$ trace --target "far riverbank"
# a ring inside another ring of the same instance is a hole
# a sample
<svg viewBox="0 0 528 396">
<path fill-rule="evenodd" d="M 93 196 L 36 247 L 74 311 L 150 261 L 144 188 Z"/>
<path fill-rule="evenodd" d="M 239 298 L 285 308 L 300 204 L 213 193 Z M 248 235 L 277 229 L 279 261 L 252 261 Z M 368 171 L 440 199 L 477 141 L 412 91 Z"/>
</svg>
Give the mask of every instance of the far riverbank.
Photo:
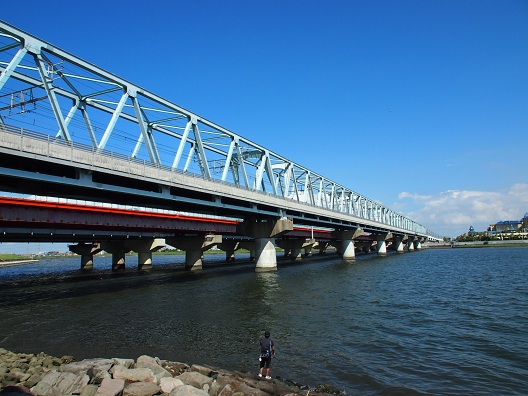
<svg viewBox="0 0 528 396">
<path fill-rule="evenodd" d="M 496 241 L 482 241 L 460 242 L 450 242 L 430 243 L 426 243 L 422 246 L 425 248 L 474 248 L 497 247 L 528 247 L 528 240 L 501 240 Z"/>
</svg>

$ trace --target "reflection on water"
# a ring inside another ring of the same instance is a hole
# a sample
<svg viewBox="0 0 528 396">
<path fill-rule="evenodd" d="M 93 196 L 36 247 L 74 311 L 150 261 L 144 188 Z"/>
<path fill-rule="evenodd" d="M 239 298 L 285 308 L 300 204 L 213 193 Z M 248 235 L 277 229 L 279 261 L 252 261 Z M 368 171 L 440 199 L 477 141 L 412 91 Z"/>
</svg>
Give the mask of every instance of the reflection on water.
<svg viewBox="0 0 528 396">
<path fill-rule="evenodd" d="M 0 347 L 25 352 L 44 352 L 59 356 L 71 354 L 78 359 L 93 357 L 136 357 L 145 354 L 167 359 L 221 366 L 230 369 L 257 372 L 258 342 L 265 330 L 270 330 L 277 346 L 277 356 L 272 365 L 272 374 L 311 385 L 321 382 L 334 384 L 352 394 L 370 395 L 385 394 L 523 394 L 528 387 L 528 347 L 526 340 L 528 293 L 528 256 L 526 248 L 433 250 L 384 256 L 362 256 L 350 263 L 332 257 L 300 263 L 287 263 L 280 260 L 278 272 L 264 273 L 254 271 L 254 264 L 205 266 L 203 271 L 187 272 L 182 269 L 183 256 L 155 256 L 153 271 L 141 272 L 131 269 L 121 273 L 112 273 L 110 259 L 96 261 L 96 270 L 89 274 L 81 274 L 79 259 L 52 260 L 33 265 L 0 269 Z"/>
<path fill-rule="evenodd" d="M 280 287 L 278 281 L 278 276 L 277 272 L 256 272 L 256 288 L 257 300 L 264 305 L 263 309 L 270 309 L 276 304 L 278 292 L 280 291 Z"/>
</svg>

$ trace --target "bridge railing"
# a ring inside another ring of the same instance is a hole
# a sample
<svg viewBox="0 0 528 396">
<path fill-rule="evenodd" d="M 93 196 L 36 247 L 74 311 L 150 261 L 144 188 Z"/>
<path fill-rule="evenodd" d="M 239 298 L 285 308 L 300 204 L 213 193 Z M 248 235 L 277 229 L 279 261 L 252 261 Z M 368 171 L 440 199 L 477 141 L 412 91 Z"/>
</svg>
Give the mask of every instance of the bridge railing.
<svg viewBox="0 0 528 396">
<path fill-rule="evenodd" d="M 8 131 L 7 122 L 15 127 L 37 129 L 48 136 L 47 146 L 36 143 L 34 150 L 47 150 L 50 156 L 68 156 L 62 149 L 68 147 L 86 151 L 93 161 L 112 162 L 112 158 L 120 160 L 111 164 L 95 163 L 102 166 L 120 166 L 126 161 L 130 172 L 142 174 L 151 173 L 154 168 L 174 173 L 181 173 L 249 190 L 407 230 L 412 232 L 425 233 L 425 227 L 385 206 L 296 163 L 190 111 L 6 23 L 0 21 L 0 123 L 4 123 L 4 131 Z M 44 138 L 23 132 L 37 140 Z"/>
</svg>

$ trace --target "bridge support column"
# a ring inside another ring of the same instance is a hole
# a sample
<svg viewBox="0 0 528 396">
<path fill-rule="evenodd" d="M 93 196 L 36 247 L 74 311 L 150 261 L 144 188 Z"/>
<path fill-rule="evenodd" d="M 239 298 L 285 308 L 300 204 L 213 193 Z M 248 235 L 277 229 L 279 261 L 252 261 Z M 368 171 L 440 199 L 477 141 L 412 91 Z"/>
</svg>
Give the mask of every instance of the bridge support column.
<svg viewBox="0 0 528 396">
<path fill-rule="evenodd" d="M 317 242 L 312 238 L 307 238 L 304 242 L 302 248 L 303 250 L 304 248 L 304 255 L 307 257 L 311 256 L 311 251 L 313 246 L 316 245 Z"/>
<path fill-rule="evenodd" d="M 393 243 L 395 247 L 396 252 L 399 253 L 403 253 L 404 251 L 403 237 L 401 236 L 394 236 L 393 239 Z"/>
<path fill-rule="evenodd" d="M 239 243 L 239 247 L 242 249 L 245 249 L 249 251 L 251 261 L 255 261 L 256 254 L 255 253 L 255 242 L 253 241 L 243 241 Z"/>
<path fill-rule="evenodd" d="M 93 256 L 98 253 L 102 251 L 101 247 L 100 247 L 99 243 L 90 243 L 88 244 L 84 243 L 80 243 L 76 245 L 69 245 L 69 250 L 74 253 L 81 255 L 81 270 L 86 271 L 92 270 L 94 266 L 93 263 Z"/>
<path fill-rule="evenodd" d="M 276 271 L 277 267 L 276 253 L 275 242 L 275 238 L 256 238 L 255 240 L 256 266 L 255 270 L 258 272 L 263 272 Z"/>
<path fill-rule="evenodd" d="M 344 260 L 355 260 L 355 250 L 354 239 L 364 234 L 363 229 L 359 228 L 351 228 L 353 229 L 336 230 L 332 233 L 333 237 L 341 240 L 339 251 L 340 254 Z"/>
<path fill-rule="evenodd" d="M 301 239 L 295 238 L 290 239 L 285 239 L 277 241 L 277 245 L 284 249 L 285 253 L 287 251 L 291 252 L 290 257 L 292 261 L 300 261 L 302 258 L 302 250 L 310 249 L 315 243 L 314 239 L 305 238 Z"/>
<path fill-rule="evenodd" d="M 386 255 L 387 253 L 386 244 L 386 240 L 392 238 L 392 234 L 390 233 L 378 233 L 377 235 L 376 233 L 377 249 L 377 254 L 380 255 Z"/>
<path fill-rule="evenodd" d="M 318 246 L 319 252 L 320 255 L 325 254 L 325 251 L 328 246 L 329 246 L 329 242 L 325 241 L 321 242 L 322 241 L 318 242 Z"/>
<path fill-rule="evenodd" d="M 409 237 L 407 243 L 408 251 L 414 251 L 414 239 L 416 238 L 412 237 Z"/>
<path fill-rule="evenodd" d="M 170 245 L 182 250 L 186 251 L 185 260 L 185 270 L 198 270 L 202 269 L 203 262 L 202 258 L 203 252 L 222 242 L 222 235 L 196 235 L 194 236 L 186 236 L 165 238 L 165 242 Z"/>
<path fill-rule="evenodd" d="M 125 258 L 126 254 L 132 250 L 126 246 L 126 241 L 111 241 L 109 242 L 102 242 L 101 247 L 107 252 L 112 254 L 112 271 L 118 271 L 125 270 L 126 266 Z"/>
<path fill-rule="evenodd" d="M 421 240 L 420 238 L 416 238 L 414 242 L 415 249 L 417 250 L 421 250 Z"/>
<path fill-rule="evenodd" d="M 310 250 L 313 245 L 315 244 L 315 240 L 307 238 L 305 239 L 289 239 L 289 241 L 291 248 L 291 257 L 292 261 L 301 261 L 302 259 L 302 250 L 304 249 L 306 253 L 306 249 Z"/>
<path fill-rule="evenodd" d="M 277 271 L 277 261 L 275 243 L 275 238 L 283 234 L 293 230 L 293 221 L 285 218 L 279 219 L 267 218 L 265 219 L 247 219 L 237 225 L 237 233 L 251 237 L 255 239 L 255 254 L 256 264 L 255 271 L 260 272 Z"/>
<path fill-rule="evenodd" d="M 236 251 L 239 247 L 239 242 L 233 241 L 222 241 L 222 243 L 217 245 L 217 247 L 221 250 L 225 252 L 226 256 L 226 262 L 231 262 L 235 261 L 235 253 Z"/>
<path fill-rule="evenodd" d="M 134 251 L 138 253 L 138 270 L 148 270 L 152 269 L 152 253 L 160 249 L 165 246 L 165 240 L 158 238 L 159 239 L 136 240 L 128 240 L 126 244 L 128 246 Z"/>
<path fill-rule="evenodd" d="M 230 246 L 225 250 L 226 258 L 226 262 L 230 262 L 235 261 L 235 257 L 236 245 L 232 245 L 234 246 Z"/>
</svg>

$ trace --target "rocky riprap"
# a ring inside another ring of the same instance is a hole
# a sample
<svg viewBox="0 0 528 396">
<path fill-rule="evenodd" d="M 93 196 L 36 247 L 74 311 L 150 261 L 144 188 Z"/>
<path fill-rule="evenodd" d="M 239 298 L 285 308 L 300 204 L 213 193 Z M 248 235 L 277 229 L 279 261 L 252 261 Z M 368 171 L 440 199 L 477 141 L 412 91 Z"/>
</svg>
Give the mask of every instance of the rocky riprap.
<svg viewBox="0 0 528 396">
<path fill-rule="evenodd" d="M 260 379 L 248 373 L 236 372 L 196 365 L 190 366 L 184 363 L 168 361 L 144 355 L 135 360 L 115 358 L 110 359 L 100 358 L 76 361 L 70 355 L 59 358 L 50 356 L 43 353 L 35 354 L 14 353 L 0 348 L 0 395 L 13 395 L 24 392 L 39 396 L 54 396 L 69 395 L 92 396 L 151 396 L 155 395 L 178 396 L 237 396 L 248 395 L 252 396 L 287 395 L 318 395 L 339 394 L 337 390 L 327 385 L 321 385 L 315 390 L 277 379 L 269 380 Z"/>
</svg>

